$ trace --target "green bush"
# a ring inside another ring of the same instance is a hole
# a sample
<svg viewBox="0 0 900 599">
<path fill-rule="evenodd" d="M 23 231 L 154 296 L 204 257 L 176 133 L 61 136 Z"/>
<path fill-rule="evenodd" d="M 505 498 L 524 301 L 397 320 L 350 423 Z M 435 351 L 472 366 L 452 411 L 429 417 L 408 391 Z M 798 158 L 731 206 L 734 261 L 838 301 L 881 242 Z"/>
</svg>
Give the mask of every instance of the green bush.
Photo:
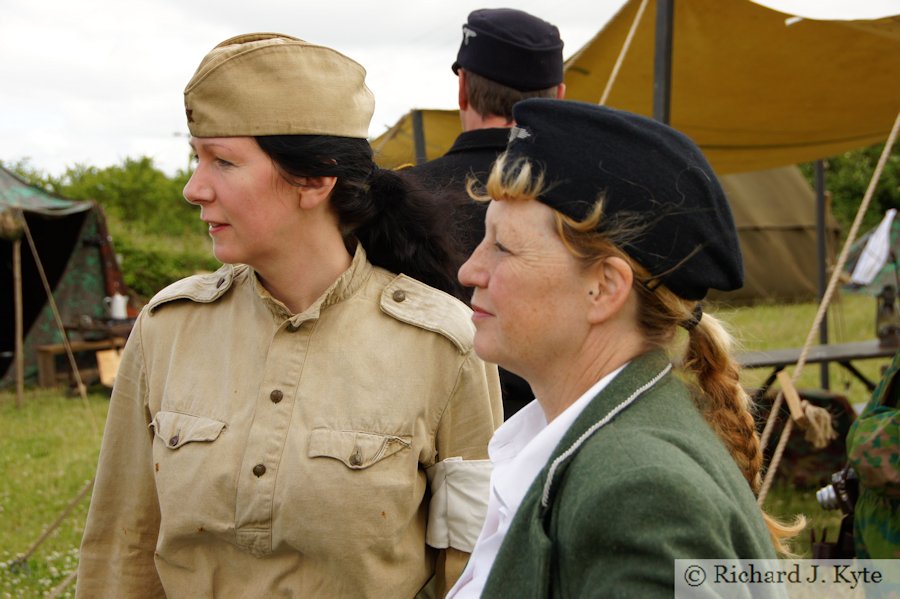
<svg viewBox="0 0 900 599">
<path fill-rule="evenodd" d="M 102 168 L 80 165 L 70 167 L 60 176 L 51 176 L 31 167 L 26 159 L 6 166 L 25 180 L 52 193 L 74 200 L 93 200 L 102 205 L 116 252 L 121 257 L 124 280 L 127 286 L 141 298 L 147 299 L 172 282 L 199 271 L 215 270 L 221 265 L 212 256 L 205 224 L 199 220 L 198 209 L 184 201 L 182 191 L 190 175 L 189 171 L 180 171 L 171 177 L 156 168 L 151 157 L 128 158 L 120 165 Z"/>
<path fill-rule="evenodd" d="M 177 280 L 200 271 L 213 271 L 221 266 L 207 247 L 185 248 L 158 241 L 148 243 L 146 238 L 141 239 L 126 235 L 114 236 L 115 250 L 121 256 L 123 274 L 126 285 L 135 293 L 143 298 L 148 299 L 161 289 Z"/>
<path fill-rule="evenodd" d="M 8 166 L 29 182 L 55 194 L 74 200 L 92 200 L 99 203 L 110 220 L 133 224 L 146 233 L 177 236 L 197 230 L 198 225 L 197 210 L 183 199 L 182 191 L 190 175 L 189 171 L 179 171 L 171 178 L 158 169 L 150 157 L 126 158 L 122 164 L 104 168 L 82 165 L 71 166 L 60 176 L 47 175 L 29 166 L 26 160 Z"/>
</svg>

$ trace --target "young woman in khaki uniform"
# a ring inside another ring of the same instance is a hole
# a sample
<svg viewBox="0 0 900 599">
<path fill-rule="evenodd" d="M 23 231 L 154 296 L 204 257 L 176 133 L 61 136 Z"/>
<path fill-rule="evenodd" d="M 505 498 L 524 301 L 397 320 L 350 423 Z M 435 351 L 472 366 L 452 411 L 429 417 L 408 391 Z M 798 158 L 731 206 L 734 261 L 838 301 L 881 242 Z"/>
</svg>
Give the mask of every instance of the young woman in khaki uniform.
<svg viewBox="0 0 900 599">
<path fill-rule="evenodd" d="M 184 192 L 209 227 L 216 257 L 225 264 L 217 273 L 183 279 L 156 295 L 140 314 L 124 353 L 111 402 L 92 502 L 82 545 L 78 578 L 78 597 L 414 597 L 433 577 L 439 594 L 456 579 L 480 529 L 488 491 L 487 441 L 502 419 L 496 370 L 473 354 L 471 311 L 447 292 L 456 292 L 450 245 L 428 200 L 409 193 L 400 175 L 375 168 L 366 138 L 374 104 L 360 65 L 332 50 L 278 34 L 253 34 L 226 40 L 206 56 L 185 91 L 186 114 L 198 165 Z"/>
</svg>

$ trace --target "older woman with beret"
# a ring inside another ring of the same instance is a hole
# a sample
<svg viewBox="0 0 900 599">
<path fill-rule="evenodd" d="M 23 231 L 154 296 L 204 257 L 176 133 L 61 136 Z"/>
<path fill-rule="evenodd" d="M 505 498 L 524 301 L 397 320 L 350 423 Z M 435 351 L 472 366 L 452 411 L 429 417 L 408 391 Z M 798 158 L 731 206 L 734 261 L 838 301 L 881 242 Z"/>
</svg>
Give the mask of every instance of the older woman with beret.
<svg viewBox="0 0 900 599">
<path fill-rule="evenodd" d="M 742 260 L 728 203 L 712 171 L 695 144 L 667 126 L 633 114 L 575 102 L 539 99 L 522 101 L 513 109 L 516 122 L 506 151 L 495 164 L 487 184 L 486 236 L 459 272 L 461 283 L 474 287 L 475 350 L 481 356 L 525 377 L 537 398 L 498 429 L 489 446 L 493 470 L 487 519 L 467 568 L 451 592 L 450 597 L 671 597 L 676 558 L 771 558 L 789 530 L 764 516 L 753 498 L 760 477 L 761 452 L 746 394 L 739 385 L 737 365 L 729 354 L 729 337 L 716 319 L 702 312 L 701 303 L 709 288 L 731 290 L 742 286 Z"/>
<path fill-rule="evenodd" d="M 471 311 L 453 296 L 456 268 L 438 211 L 397 173 L 376 169 L 366 137 L 374 103 L 361 66 L 336 51 L 278 34 L 249 34 L 224 41 L 204 58 L 184 92 L 185 109 L 198 164 L 183 193 L 208 225 L 216 257 L 225 264 L 217 273 L 184 279 L 157 294 L 142 311 L 127 343 L 111 400 L 93 496 L 80 554 L 77 596 L 89 598 L 413 597 L 434 577 L 438 592 L 457 577 L 480 529 L 488 485 L 487 441 L 501 419 L 497 371 L 473 354 Z"/>
</svg>

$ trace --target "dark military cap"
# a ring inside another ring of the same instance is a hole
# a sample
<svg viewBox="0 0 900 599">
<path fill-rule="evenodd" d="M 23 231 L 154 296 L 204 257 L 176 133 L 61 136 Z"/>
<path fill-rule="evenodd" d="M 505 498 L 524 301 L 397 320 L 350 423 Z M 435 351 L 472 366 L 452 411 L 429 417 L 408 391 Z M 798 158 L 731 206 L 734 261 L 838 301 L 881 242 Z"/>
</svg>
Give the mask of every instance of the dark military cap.
<svg viewBox="0 0 900 599">
<path fill-rule="evenodd" d="M 742 259 L 735 226 L 727 199 L 713 171 L 697 146 L 685 135 L 657 121 L 631 113 L 581 102 L 545 99 L 528 99 L 515 104 L 512 115 L 517 124 L 511 131 L 507 151 L 508 159 L 526 158 L 544 175 L 549 187 L 538 200 L 579 222 L 588 216 L 599 198 L 604 197 L 604 211 L 598 228 L 601 232 L 625 223 L 631 234 L 614 242 L 653 275 L 648 287 L 661 282 L 677 295 L 688 300 L 701 300 L 710 288 L 729 291 L 743 286 Z"/>
<path fill-rule="evenodd" d="M 532 91 L 549 88 L 563 82 L 562 42 L 557 27 L 523 11 L 505 8 L 476 10 L 469 14 L 467 23 L 462 26 L 463 36 L 456 62 L 451 66 L 455 74 L 461 68 L 520 91 Z"/>
</svg>

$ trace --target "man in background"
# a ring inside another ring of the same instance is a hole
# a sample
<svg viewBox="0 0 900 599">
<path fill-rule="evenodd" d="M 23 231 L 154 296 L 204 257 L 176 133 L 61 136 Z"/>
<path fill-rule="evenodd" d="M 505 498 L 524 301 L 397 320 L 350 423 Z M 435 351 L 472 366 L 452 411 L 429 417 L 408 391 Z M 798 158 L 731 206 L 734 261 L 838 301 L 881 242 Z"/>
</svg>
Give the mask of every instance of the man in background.
<svg viewBox="0 0 900 599">
<path fill-rule="evenodd" d="M 475 178 L 483 187 L 495 159 L 505 148 L 513 122 L 512 106 L 524 98 L 539 97 L 562 98 L 564 94 L 562 49 L 563 43 L 554 25 L 520 10 L 501 8 L 473 10 L 462 28 L 462 41 L 452 71 L 457 74 L 459 111 L 463 131 L 445 155 L 408 170 L 427 187 L 438 194 L 450 214 L 460 249 L 469 256 L 484 236 L 484 218 L 486 206 L 472 201 L 465 192 L 467 177 Z M 504 413 L 506 419 L 534 398 L 528 385 L 521 378 L 501 369 Z"/>
</svg>

